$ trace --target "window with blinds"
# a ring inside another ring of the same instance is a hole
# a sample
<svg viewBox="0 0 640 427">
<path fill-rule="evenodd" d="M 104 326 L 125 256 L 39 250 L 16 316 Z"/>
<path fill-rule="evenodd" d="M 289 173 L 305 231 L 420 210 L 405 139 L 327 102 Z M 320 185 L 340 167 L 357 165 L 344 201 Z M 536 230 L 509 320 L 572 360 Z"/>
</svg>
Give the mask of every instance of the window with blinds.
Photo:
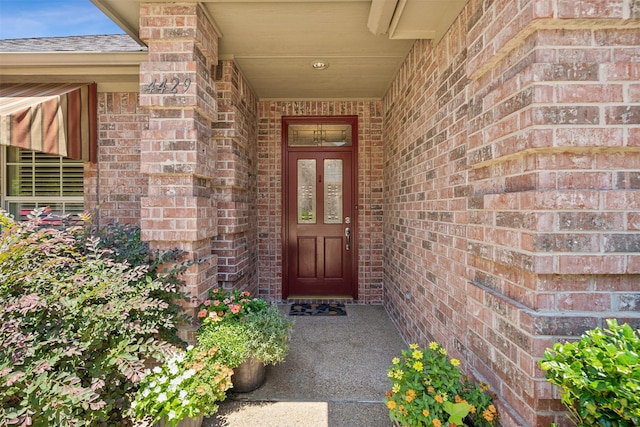
<svg viewBox="0 0 640 427">
<path fill-rule="evenodd" d="M 4 194 L 5 208 L 16 218 L 24 219 L 29 212 L 35 208 L 49 206 L 55 214 L 74 214 L 83 212 L 84 189 L 83 172 L 84 165 L 82 161 L 73 160 L 58 156 L 20 149 L 15 147 L 7 147 L 4 159 L 5 183 Z"/>
</svg>

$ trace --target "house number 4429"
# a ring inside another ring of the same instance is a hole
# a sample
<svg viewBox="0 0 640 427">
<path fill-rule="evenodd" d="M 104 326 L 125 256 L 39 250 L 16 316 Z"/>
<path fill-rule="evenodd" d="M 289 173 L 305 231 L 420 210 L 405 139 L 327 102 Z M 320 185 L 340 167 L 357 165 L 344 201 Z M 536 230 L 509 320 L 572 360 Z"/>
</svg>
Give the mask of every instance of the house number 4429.
<svg viewBox="0 0 640 427">
<path fill-rule="evenodd" d="M 187 91 L 192 81 L 188 77 L 181 82 L 178 77 L 173 77 L 169 82 L 165 78 L 158 84 L 155 78 L 152 82 L 145 86 L 147 93 L 155 93 L 153 92 L 162 93 L 173 94 L 177 93 L 180 88 L 184 94 Z"/>
</svg>

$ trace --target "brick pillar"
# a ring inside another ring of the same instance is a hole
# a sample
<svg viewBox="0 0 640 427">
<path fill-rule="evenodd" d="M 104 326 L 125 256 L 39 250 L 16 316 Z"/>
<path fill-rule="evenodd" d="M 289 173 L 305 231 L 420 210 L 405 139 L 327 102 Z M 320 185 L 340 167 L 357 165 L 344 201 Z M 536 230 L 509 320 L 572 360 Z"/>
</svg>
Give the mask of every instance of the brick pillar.
<svg viewBox="0 0 640 427">
<path fill-rule="evenodd" d="M 503 425 L 547 426 L 552 422 L 566 424 L 556 389 L 546 382 L 537 362 L 552 342 L 571 339 L 613 317 L 640 326 L 640 295 L 638 291 L 640 246 L 636 211 L 640 208 L 640 147 L 639 138 L 640 112 L 638 92 L 640 45 L 638 12 L 623 0 L 556 1 L 532 0 L 519 2 L 506 1 L 478 2 L 468 25 L 468 75 L 471 80 L 468 135 L 469 182 L 473 193 L 469 205 L 469 263 L 473 270 L 467 309 L 470 314 L 469 341 L 474 367 L 498 387 L 498 392 L 522 418 L 507 419 Z"/>
<path fill-rule="evenodd" d="M 216 84 L 218 99 L 218 120 L 213 126 L 213 134 L 218 150 L 215 186 L 219 214 L 218 235 L 214 240 L 212 245 L 213 253 L 218 256 L 218 284 L 222 287 L 248 290 L 253 295 L 258 296 L 257 265 L 257 166 L 257 99 L 233 61 L 220 61 L 220 77 Z"/>
<path fill-rule="evenodd" d="M 149 129 L 143 132 L 141 144 L 141 172 L 149 177 L 148 193 L 141 201 L 141 220 L 142 238 L 150 242 L 152 249 L 167 250 L 178 248 L 184 250 L 191 259 L 200 261 L 185 274 L 185 290 L 193 299 L 185 308 L 192 315 L 198 302 L 216 282 L 217 258 L 211 254 L 211 240 L 217 233 L 217 211 L 211 183 L 215 176 L 216 148 L 211 138 L 211 123 L 217 118 L 215 90 L 210 71 L 217 62 L 217 50 L 218 36 L 200 5 L 193 3 L 140 3 L 140 37 L 147 43 L 149 50 L 149 61 L 140 65 L 140 104 L 149 110 Z"/>
</svg>

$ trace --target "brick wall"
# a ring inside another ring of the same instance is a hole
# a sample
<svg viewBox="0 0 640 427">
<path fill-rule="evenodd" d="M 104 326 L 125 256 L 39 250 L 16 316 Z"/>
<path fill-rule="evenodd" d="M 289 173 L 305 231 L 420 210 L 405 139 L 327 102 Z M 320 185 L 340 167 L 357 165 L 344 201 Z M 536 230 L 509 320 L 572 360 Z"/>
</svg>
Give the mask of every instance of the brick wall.
<svg viewBox="0 0 640 427">
<path fill-rule="evenodd" d="M 148 178 L 140 173 L 140 142 L 141 134 L 148 126 L 148 113 L 138 105 L 138 93 L 98 93 L 98 164 L 88 164 L 85 168 L 85 210 L 96 210 L 97 219 L 101 225 L 118 222 L 136 224 L 140 223 L 140 198 L 146 193 Z"/>
<path fill-rule="evenodd" d="M 490 1 L 472 0 L 441 42 L 417 41 L 384 100 L 385 130 L 384 170 L 385 302 L 402 333 L 410 342 L 440 341 L 465 362 L 465 369 L 488 381 L 499 395 L 504 425 L 548 426 L 553 421 L 566 425 L 556 391 L 546 381 L 536 362 L 554 341 L 575 337 L 612 316 L 640 327 L 638 259 L 640 251 L 637 216 L 640 199 L 638 180 L 640 122 L 638 89 L 640 48 L 639 13 L 634 1 Z"/>
<path fill-rule="evenodd" d="M 217 121 L 213 123 L 213 137 L 216 141 L 217 151 L 216 176 L 214 184 L 218 210 L 218 234 L 213 240 L 213 252 L 218 258 L 218 285 L 224 287 L 233 287 L 249 291 L 254 295 L 258 294 L 257 261 L 257 222 L 258 217 L 257 202 L 257 99 L 233 61 L 221 61 L 218 66 L 221 77 L 216 83 L 218 102 L 218 110 Z"/>
<path fill-rule="evenodd" d="M 357 101 L 263 101 L 259 103 L 258 120 L 258 172 L 257 183 L 259 191 L 257 196 L 258 208 L 258 263 L 259 289 L 261 296 L 276 300 L 282 300 L 282 151 L 281 116 L 313 116 L 358 115 L 358 194 L 359 260 L 358 267 L 359 303 L 380 304 L 383 298 L 382 281 L 382 110 L 381 102 Z"/>
</svg>

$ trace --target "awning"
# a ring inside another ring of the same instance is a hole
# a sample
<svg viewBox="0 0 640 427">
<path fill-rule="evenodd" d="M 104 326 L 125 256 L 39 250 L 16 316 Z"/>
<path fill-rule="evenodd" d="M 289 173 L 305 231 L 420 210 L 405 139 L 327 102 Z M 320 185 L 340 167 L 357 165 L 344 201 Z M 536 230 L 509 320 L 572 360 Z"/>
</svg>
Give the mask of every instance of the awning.
<svg viewBox="0 0 640 427">
<path fill-rule="evenodd" d="M 62 156 L 74 159 L 97 162 L 97 84 L 36 84 L 26 83 L 24 84 L 0 84 L 0 144 Z"/>
</svg>

